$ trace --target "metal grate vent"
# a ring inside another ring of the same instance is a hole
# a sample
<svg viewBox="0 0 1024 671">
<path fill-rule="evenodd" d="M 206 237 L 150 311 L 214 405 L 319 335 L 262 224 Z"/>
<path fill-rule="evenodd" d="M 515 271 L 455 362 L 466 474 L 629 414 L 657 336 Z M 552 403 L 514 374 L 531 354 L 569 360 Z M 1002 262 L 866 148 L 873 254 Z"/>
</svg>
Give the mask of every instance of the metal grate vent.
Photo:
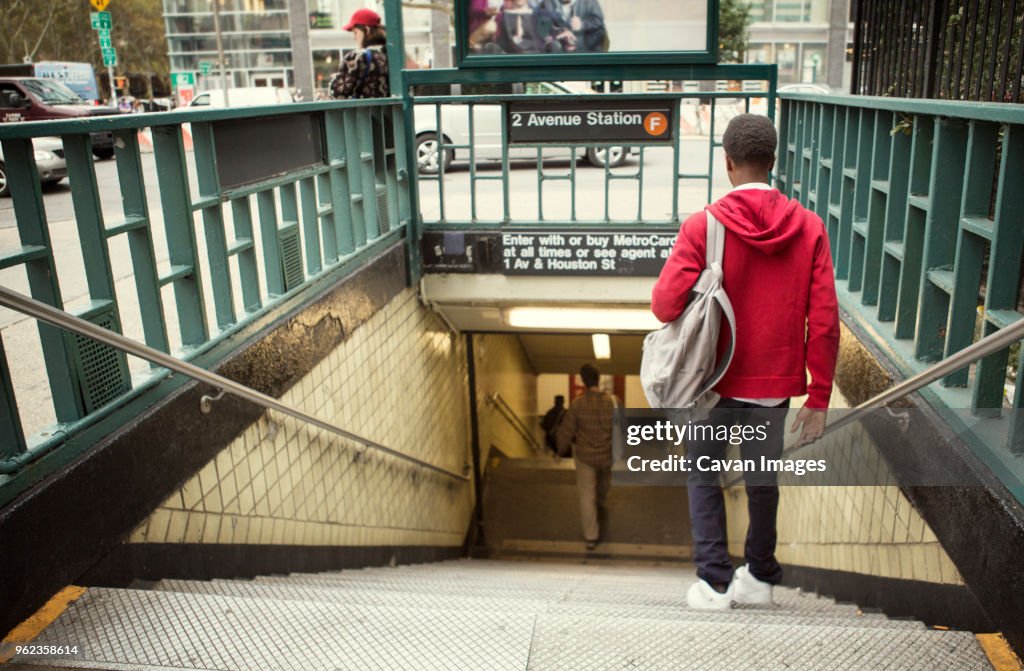
<svg viewBox="0 0 1024 671">
<path fill-rule="evenodd" d="M 382 234 L 390 231 L 389 207 L 387 193 L 387 188 L 385 184 L 376 184 L 377 220 L 379 230 Z"/>
<path fill-rule="evenodd" d="M 125 354 L 114 348 L 82 335 L 75 334 L 76 359 L 85 413 L 91 413 L 132 389 Z M 81 316 L 90 322 L 113 332 L 118 332 L 116 317 L 112 307 L 98 314 Z"/>
<path fill-rule="evenodd" d="M 286 290 L 290 290 L 302 284 L 305 279 L 303 266 L 299 231 L 297 225 L 280 230 L 279 236 L 282 264 Z"/>
</svg>

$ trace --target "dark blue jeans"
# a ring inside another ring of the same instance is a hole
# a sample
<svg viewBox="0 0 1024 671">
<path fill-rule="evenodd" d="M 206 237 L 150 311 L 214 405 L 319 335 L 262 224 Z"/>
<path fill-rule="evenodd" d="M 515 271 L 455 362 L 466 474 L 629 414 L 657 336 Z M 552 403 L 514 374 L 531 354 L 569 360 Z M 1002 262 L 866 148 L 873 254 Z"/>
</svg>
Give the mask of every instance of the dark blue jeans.
<svg viewBox="0 0 1024 671">
<path fill-rule="evenodd" d="M 691 528 L 694 544 L 694 556 L 698 577 L 710 583 L 730 583 L 734 569 L 728 553 L 726 517 L 723 493 L 718 474 L 692 470 L 688 475 L 688 494 Z M 774 585 L 782 581 L 782 569 L 775 557 L 777 537 L 776 522 L 779 494 L 775 477 L 759 474 L 754 482 L 745 475 L 749 523 L 744 552 L 750 573 L 758 579 Z M 767 440 L 744 443 L 741 447 L 741 458 L 760 460 L 761 455 L 773 459 L 779 459 L 783 450 L 785 422 L 773 421 L 767 429 Z M 723 397 L 717 405 L 713 420 L 717 424 L 731 420 L 744 424 L 758 424 L 764 421 L 757 416 L 764 407 Z M 725 458 L 727 441 L 692 441 L 687 444 L 687 456 L 694 465 L 699 456 L 706 456 L 716 460 Z M 787 398 L 778 408 L 789 408 L 789 402 Z M 728 409 L 737 411 L 729 414 Z"/>
</svg>

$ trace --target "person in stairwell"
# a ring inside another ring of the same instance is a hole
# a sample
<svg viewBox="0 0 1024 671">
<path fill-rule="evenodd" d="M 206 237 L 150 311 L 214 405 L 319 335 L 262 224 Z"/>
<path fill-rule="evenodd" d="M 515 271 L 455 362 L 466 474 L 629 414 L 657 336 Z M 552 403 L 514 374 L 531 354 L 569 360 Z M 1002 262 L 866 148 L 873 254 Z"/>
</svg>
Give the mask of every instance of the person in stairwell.
<svg viewBox="0 0 1024 671">
<path fill-rule="evenodd" d="M 565 397 L 557 394 L 554 398 L 554 406 L 548 410 L 541 421 L 541 427 L 544 433 L 545 446 L 555 454 L 558 455 L 557 434 L 557 430 L 566 411 L 565 404 Z"/>
<path fill-rule="evenodd" d="M 811 443 L 823 434 L 838 353 L 839 319 L 829 242 L 821 218 L 768 185 L 769 174 L 774 166 L 777 135 L 769 118 L 744 113 L 731 121 L 723 137 L 726 167 L 733 191 L 706 207 L 726 228 L 722 280 L 736 313 L 736 349 L 730 368 L 714 389 L 721 397 L 716 407 L 726 420 L 746 424 L 763 423 L 769 408 L 789 408 L 790 397 L 808 395 L 790 430 L 801 432 L 797 444 Z M 693 608 L 724 609 L 735 603 L 772 603 L 772 586 L 781 583 L 782 569 L 776 558 L 776 517 L 780 494 L 774 474 L 745 475 L 749 521 L 744 550 L 745 564 L 734 571 L 728 552 L 724 499 L 717 473 L 693 471 L 688 474 L 688 497 L 698 581 L 689 588 L 686 601 Z M 682 224 L 677 240 L 652 292 L 652 311 L 661 322 L 671 322 L 683 313 L 690 291 L 705 264 L 706 214 L 702 211 L 691 216 Z M 743 447 L 743 458 L 780 458 L 783 449 L 784 425 L 775 421 L 764 440 Z M 692 441 L 687 444 L 688 458 L 723 459 L 726 443 L 714 441 Z M 729 337 L 723 329 L 722 349 Z"/>
<path fill-rule="evenodd" d="M 599 388 L 600 373 L 596 367 L 588 364 L 581 367 L 579 373 L 587 390 L 572 402 L 562 418 L 557 430 L 558 454 L 565 455 L 571 447 L 575 462 L 582 528 L 587 550 L 594 550 L 600 539 L 600 527 L 599 512 L 605 509 L 606 499 L 611 484 L 612 450 L 612 413 L 617 404 L 615 397 Z"/>
</svg>

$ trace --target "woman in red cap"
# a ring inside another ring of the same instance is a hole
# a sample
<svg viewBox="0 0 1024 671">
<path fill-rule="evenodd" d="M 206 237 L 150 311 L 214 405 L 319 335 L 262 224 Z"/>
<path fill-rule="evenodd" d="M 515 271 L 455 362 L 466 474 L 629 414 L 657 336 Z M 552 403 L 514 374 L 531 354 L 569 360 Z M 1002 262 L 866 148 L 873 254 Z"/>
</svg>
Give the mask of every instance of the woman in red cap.
<svg viewBox="0 0 1024 671">
<path fill-rule="evenodd" d="M 353 33 L 357 48 L 344 55 L 339 72 L 335 74 L 330 84 L 332 98 L 349 99 L 386 97 L 390 96 L 388 77 L 388 64 L 386 50 L 386 34 L 379 14 L 367 7 L 355 11 L 344 29 Z"/>
</svg>

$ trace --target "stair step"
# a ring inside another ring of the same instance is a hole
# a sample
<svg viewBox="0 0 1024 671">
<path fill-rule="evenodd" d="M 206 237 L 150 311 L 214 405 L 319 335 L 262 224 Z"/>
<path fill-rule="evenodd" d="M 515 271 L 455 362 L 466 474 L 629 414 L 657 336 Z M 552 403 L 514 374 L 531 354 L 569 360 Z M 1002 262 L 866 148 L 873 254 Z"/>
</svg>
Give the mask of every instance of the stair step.
<svg viewBox="0 0 1024 671">
<path fill-rule="evenodd" d="M 85 667 L 151 669 L 365 669 L 401 669 L 576 670 L 636 668 L 764 669 L 821 668 L 989 669 L 987 660 L 971 633 L 804 624 L 766 617 L 755 627 L 747 621 L 722 621 L 715 618 L 658 620 L 623 617 L 609 607 L 604 616 L 553 612 L 531 613 L 435 609 L 247 598 L 169 592 L 94 588 L 73 604 L 34 642 L 40 646 L 82 642 L 82 656 L 62 663 Z M 54 664 L 53 660 L 33 659 L 37 663 Z"/>
<path fill-rule="evenodd" d="M 795 613 L 784 607 L 742 607 L 720 613 L 709 613 L 690 610 L 684 604 L 665 606 L 639 606 L 623 604 L 610 605 L 514 596 L 501 597 L 453 596 L 447 593 L 404 591 L 345 589 L 329 587 L 270 584 L 239 580 L 203 581 L 165 580 L 157 584 L 153 589 L 186 594 L 203 594 L 242 598 L 370 605 L 433 609 L 478 610 L 600 616 L 613 613 L 618 617 L 661 620 L 694 620 L 737 621 L 755 624 L 766 619 L 784 618 L 793 624 L 911 629 L 925 629 L 921 622 L 906 620 L 890 620 L 879 614 L 836 613 L 829 611 Z"/>
<path fill-rule="evenodd" d="M 627 587 L 619 585 L 613 587 L 595 583 L 589 585 L 570 583 L 564 578 L 562 582 L 541 586 L 524 583 L 516 584 L 507 582 L 483 581 L 475 584 L 465 580 L 453 579 L 441 579 L 422 580 L 398 578 L 388 580 L 337 576 L 323 576 L 295 574 L 290 576 L 276 576 L 258 577 L 253 581 L 258 584 L 297 585 L 378 590 L 430 592 L 497 598 L 514 595 L 584 603 L 626 604 L 636 606 L 683 606 L 685 602 L 685 591 L 693 577 L 676 576 L 674 581 Z M 836 603 L 829 599 L 821 598 L 787 588 L 776 588 L 775 601 L 792 612 L 831 612 L 844 615 L 855 615 L 858 610 L 856 606 Z"/>
<path fill-rule="evenodd" d="M 897 669 L 904 671 L 943 669 L 991 669 L 973 635 L 963 632 L 920 631 L 808 626 L 771 622 L 752 627 L 746 624 L 702 621 L 636 623 L 613 617 L 539 617 L 531 646 L 530 669 L 574 670 L 634 668 L 735 670 L 816 669 Z"/>
</svg>

